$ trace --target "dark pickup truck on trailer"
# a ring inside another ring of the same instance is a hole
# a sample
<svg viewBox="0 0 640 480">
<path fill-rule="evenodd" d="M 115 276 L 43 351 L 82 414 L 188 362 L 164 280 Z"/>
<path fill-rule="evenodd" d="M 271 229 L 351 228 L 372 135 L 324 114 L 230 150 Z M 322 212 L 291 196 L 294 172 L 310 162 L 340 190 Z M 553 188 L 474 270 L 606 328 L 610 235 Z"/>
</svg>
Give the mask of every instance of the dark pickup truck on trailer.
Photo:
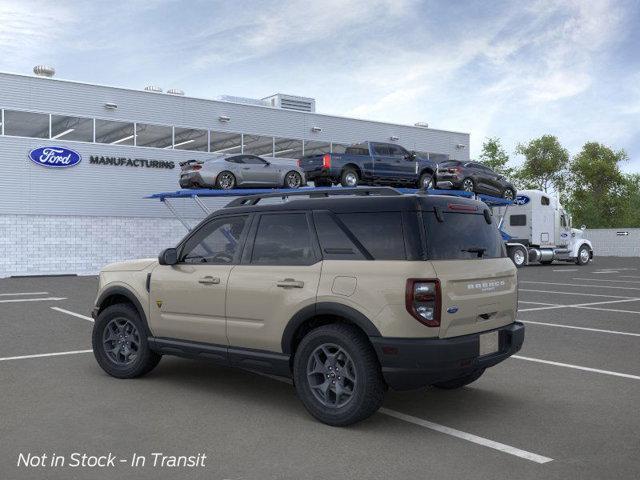
<svg viewBox="0 0 640 480">
<path fill-rule="evenodd" d="M 371 142 L 365 142 L 347 147 L 344 154 L 329 153 L 306 156 L 299 160 L 298 165 L 304 170 L 307 181 L 313 181 L 316 186 L 328 186 L 339 183 L 346 187 L 354 187 L 360 185 L 375 185 L 380 184 L 396 186 L 418 186 L 418 188 L 433 188 L 437 163 L 395 144 Z"/>
</svg>

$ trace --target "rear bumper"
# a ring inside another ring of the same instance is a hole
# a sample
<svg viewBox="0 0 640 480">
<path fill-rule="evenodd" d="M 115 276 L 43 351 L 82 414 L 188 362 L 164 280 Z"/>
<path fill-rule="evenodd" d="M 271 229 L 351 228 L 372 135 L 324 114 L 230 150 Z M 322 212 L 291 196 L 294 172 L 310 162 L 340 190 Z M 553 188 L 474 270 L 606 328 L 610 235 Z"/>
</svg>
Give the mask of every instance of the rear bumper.
<svg viewBox="0 0 640 480">
<path fill-rule="evenodd" d="M 499 348 L 496 353 L 479 357 L 479 335 L 487 332 L 451 338 L 400 338 L 370 337 L 381 365 L 384 378 L 387 384 L 395 390 L 409 390 L 460 377 L 479 369 L 491 367 L 501 362 L 521 349 L 524 339 L 524 324 L 516 322 L 495 330 L 499 331 Z"/>
<path fill-rule="evenodd" d="M 190 173 L 180 176 L 179 183 L 181 188 L 190 188 L 202 186 L 205 186 L 206 184 L 200 173 Z"/>
<path fill-rule="evenodd" d="M 318 179 L 335 180 L 336 178 L 335 174 L 331 169 L 322 167 L 317 167 L 315 168 L 305 169 L 304 172 L 307 181 L 312 181 Z"/>
</svg>

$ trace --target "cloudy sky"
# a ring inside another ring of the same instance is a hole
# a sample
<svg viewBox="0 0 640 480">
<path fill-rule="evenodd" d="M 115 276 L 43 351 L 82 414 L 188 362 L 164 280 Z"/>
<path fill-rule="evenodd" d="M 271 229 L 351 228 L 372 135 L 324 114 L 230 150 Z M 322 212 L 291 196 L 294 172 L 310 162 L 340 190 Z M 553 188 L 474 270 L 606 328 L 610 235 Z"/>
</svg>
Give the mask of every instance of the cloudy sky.
<svg viewBox="0 0 640 480">
<path fill-rule="evenodd" d="M 466 1 L 361 0 L 241 1 L 149 0 L 124 2 L 99 0 L 79 2 L 55 1 L 0 0 L 0 71 L 30 74 L 33 64 L 54 64 L 59 78 L 137 88 L 150 84 L 184 89 L 188 95 L 212 98 L 222 94 L 259 97 L 279 92 L 315 97 L 319 112 L 410 124 L 425 120 L 432 127 L 472 133 L 471 155 L 477 155 L 485 136 L 499 136 L 511 153 L 516 144 L 546 133 L 554 134 L 574 154 L 584 142 L 595 140 L 627 151 L 631 159 L 623 169 L 640 173 L 640 0 L 590 0 Z"/>
</svg>

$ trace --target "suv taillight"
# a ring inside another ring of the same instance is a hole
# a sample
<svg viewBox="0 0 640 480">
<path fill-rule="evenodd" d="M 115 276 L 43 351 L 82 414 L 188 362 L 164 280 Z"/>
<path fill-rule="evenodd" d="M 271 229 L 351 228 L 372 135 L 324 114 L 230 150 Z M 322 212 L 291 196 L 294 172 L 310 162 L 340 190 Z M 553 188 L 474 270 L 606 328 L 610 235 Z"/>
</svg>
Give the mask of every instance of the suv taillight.
<svg viewBox="0 0 640 480">
<path fill-rule="evenodd" d="M 323 157 L 323 168 L 327 168 L 327 169 L 331 167 L 331 155 L 329 154 L 324 154 Z"/>
<path fill-rule="evenodd" d="M 427 326 L 432 327 L 436 327 L 440 326 L 440 314 L 441 304 L 440 283 L 438 279 L 407 279 L 405 298 L 407 311 L 417 320 Z"/>
<path fill-rule="evenodd" d="M 298 159 L 297 162 L 297 166 L 299 167 L 303 166 L 301 164 L 301 159 Z"/>
</svg>

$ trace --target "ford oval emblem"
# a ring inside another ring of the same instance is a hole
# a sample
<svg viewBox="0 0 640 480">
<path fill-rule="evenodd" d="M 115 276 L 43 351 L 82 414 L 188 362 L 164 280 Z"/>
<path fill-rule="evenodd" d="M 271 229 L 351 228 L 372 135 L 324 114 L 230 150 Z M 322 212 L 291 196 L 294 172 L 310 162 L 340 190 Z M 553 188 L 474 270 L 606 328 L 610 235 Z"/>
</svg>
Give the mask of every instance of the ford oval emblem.
<svg viewBox="0 0 640 480">
<path fill-rule="evenodd" d="M 458 310 L 458 307 L 456 306 L 452 306 L 447 309 L 447 312 L 451 314 L 455 314 Z"/>
<path fill-rule="evenodd" d="M 41 166 L 55 168 L 64 168 L 74 166 L 81 162 L 82 158 L 80 154 L 73 150 L 64 147 L 50 146 L 45 147 L 41 147 L 31 150 L 28 156 L 31 161 Z"/>
<path fill-rule="evenodd" d="M 517 195 L 515 200 L 514 203 L 516 205 L 526 205 L 528 202 L 529 204 L 530 199 L 528 196 L 524 195 Z"/>
</svg>

